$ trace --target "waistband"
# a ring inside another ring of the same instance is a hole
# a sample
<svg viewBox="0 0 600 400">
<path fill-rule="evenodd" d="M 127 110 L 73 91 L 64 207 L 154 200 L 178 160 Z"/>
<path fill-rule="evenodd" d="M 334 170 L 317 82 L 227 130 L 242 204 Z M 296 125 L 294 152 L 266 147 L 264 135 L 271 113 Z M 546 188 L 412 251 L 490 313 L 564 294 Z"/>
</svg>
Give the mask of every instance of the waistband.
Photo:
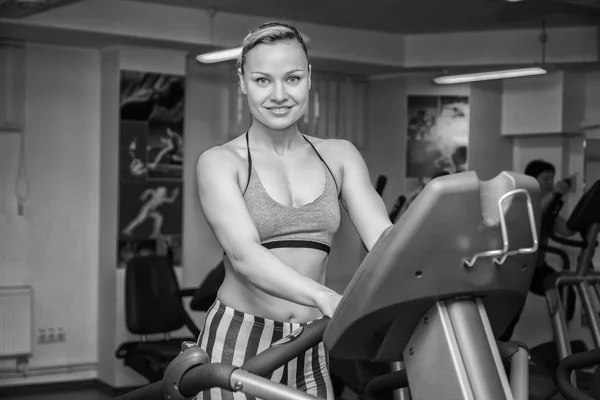
<svg viewBox="0 0 600 400">
<path fill-rule="evenodd" d="M 285 331 L 289 332 L 312 323 L 313 321 L 298 323 L 279 321 L 269 319 L 240 311 L 224 304 L 217 299 L 209 309 L 207 313 L 207 317 L 212 313 L 218 313 L 232 319 L 240 322 L 243 324 L 247 324 L 276 331 Z"/>
</svg>

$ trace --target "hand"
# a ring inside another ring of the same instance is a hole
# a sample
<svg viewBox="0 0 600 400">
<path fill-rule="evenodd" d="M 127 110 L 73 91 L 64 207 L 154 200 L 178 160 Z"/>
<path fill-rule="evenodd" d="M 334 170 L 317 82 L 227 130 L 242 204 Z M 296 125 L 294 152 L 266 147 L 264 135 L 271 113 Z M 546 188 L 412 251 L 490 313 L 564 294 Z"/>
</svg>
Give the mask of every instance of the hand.
<svg viewBox="0 0 600 400">
<path fill-rule="evenodd" d="M 331 318 L 338 306 L 341 300 L 342 296 L 332 290 L 325 288 L 324 290 L 320 291 L 317 295 L 316 301 L 317 307 L 324 316 Z"/>
<path fill-rule="evenodd" d="M 573 177 L 574 176 L 570 176 L 568 177 L 563 179 L 557 182 L 555 186 L 554 191 L 562 195 L 566 194 L 571 188 L 571 184 Z"/>
</svg>

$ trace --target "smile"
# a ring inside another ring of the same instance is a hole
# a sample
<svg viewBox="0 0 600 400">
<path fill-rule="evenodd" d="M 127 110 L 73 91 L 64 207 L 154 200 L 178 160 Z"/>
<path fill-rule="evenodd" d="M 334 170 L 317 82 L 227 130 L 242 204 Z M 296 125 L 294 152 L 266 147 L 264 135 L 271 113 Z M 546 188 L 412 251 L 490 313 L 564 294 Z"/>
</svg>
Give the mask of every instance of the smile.
<svg viewBox="0 0 600 400">
<path fill-rule="evenodd" d="M 287 106 L 285 107 L 270 107 L 266 109 L 270 111 L 270 112 L 274 114 L 281 115 L 287 114 L 292 107 L 293 106 Z"/>
</svg>

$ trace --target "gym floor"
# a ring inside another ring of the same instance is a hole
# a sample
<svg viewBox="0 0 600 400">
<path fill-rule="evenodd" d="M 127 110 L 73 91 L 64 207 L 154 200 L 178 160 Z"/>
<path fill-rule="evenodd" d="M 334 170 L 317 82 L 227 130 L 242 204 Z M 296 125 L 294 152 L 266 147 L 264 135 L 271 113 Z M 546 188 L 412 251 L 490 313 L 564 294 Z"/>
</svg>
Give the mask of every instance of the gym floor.
<svg viewBox="0 0 600 400">
<path fill-rule="evenodd" d="M 95 381 L 83 381 L 81 382 L 75 382 L 55 384 L 47 384 L 4 388 L 0 388 L 0 398 L 3 400 L 109 400 L 118 396 L 113 393 L 113 389 L 107 387 Z"/>
<path fill-rule="evenodd" d="M 18 395 L 14 397 L 11 396 L 7 397 L 3 397 L 3 400 L 84 400 L 110 400 L 113 398 L 99 391 L 71 391 L 66 393 L 56 393 L 43 395 L 39 393 L 30 395 Z M 564 400 L 564 397 L 558 394 L 549 400 Z"/>
<path fill-rule="evenodd" d="M 48 394 L 36 393 L 28 395 L 18 395 L 6 397 L 2 396 L 2 400 L 84 400 L 110 400 L 114 398 L 97 390 L 82 390 L 80 391 L 73 391 L 50 393 Z M 565 400 L 559 393 L 549 400 Z"/>
<path fill-rule="evenodd" d="M 17 391 L 12 391 L 9 393 L 3 392 L 0 388 L 0 398 L 3 400 L 110 400 L 117 396 L 109 395 L 106 390 L 94 388 L 75 388 L 71 389 L 65 388 L 55 388 L 49 387 L 43 388 L 39 387 L 35 387 L 28 391 L 26 388 L 21 388 Z M 344 400 L 353 400 L 358 397 L 350 393 L 346 393 L 342 396 Z M 548 400 L 566 400 L 558 393 Z M 530 399 L 536 399 L 535 395 Z"/>
<path fill-rule="evenodd" d="M 2 396 L 2 400 L 85 400 L 110 400 L 112 397 L 98 390 L 93 389 L 91 390 L 83 390 L 60 392 L 46 393 L 20 394 L 10 395 L 7 397 Z"/>
</svg>

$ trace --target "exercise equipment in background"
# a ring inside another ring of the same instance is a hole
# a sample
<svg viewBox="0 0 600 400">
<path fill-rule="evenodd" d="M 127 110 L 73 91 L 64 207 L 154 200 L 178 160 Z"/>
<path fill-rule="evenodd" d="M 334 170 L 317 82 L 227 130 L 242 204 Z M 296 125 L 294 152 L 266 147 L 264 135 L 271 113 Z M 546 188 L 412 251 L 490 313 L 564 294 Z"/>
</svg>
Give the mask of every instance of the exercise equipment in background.
<svg viewBox="0 0 600 400">
<path fill-rule="evenodd" d="M 590 331 L 594 346 L 600 349 L 600 322 L 596 305 L 600 302 L 600 273 L 595 272 L 592 262 L 598 242 L 598 235 L 600 231 L 600 181 L 596 181 L 588 191 L 586 191 L 575 207 L 567 222 L 568 229 L 579 233 L 584 240 L 578 241 L 570 240 L 553 235 L 552 239 L 565 245 L 580 248 L 579 254 L 575 271 L 562 271 L 550 276 L 545 283 L 547 305 L 551 318 L 557 357 L 556 364 L 574 352 L 567 328 L 567 316 L 565 312 L 564 296 L 559 295 L 566 288 L 572 288 L 582 305 L 585 323 Z M 580 373 L 575 381 L 589 382 L 583 386 L 590 387 L 591 376 Z M 578 351 L 586 351 L 581 347 Z"/>
<path fill-rule="evenodd" d="M 556 373 L 556 378 L 559 390 L 566 400 L 600 400 L 600 348 L 587 351 L 567 356 L 559 364 Z M 573 371 L 591 368 L 595 367 L 594 370 L 592 384 L 589 392 L 585 392 L 576 388 L 572 381 Z"/>
<path fill-rule="evenodd" d="M 133 257 L 126 265 L 125 278 L 125 309 L 126 325 L 129 332 L 141 336 L 139 341 L 130 341 L 121 344 L 116 351 L 116 358 L 123 360 L 124 364 L 152 382 L 160 381 L 163 377 L 165 369 L 169 364 L 181 351 L 181 342 L 186 341 L 196 341 L 201 332 L 185 309 L 182 299 L 196 294 L 197 289 L 181 289 L 173 267 L 168 257 L 155 255 Z M 183 328 L 187 328 L 192 335 L 186 338 L 171 338 L 170 335 Z M 161 339 L 149 339 L 148 335 L 162 335 Z"/>
<path fill-rule="evenodd" d="M 375 189 L 377 193 L 381 196 L 382 196 L 387 183 L 387 176 L 383 175 L 379 175 L 379 176 L 376 182 Z"/>
</svg>

